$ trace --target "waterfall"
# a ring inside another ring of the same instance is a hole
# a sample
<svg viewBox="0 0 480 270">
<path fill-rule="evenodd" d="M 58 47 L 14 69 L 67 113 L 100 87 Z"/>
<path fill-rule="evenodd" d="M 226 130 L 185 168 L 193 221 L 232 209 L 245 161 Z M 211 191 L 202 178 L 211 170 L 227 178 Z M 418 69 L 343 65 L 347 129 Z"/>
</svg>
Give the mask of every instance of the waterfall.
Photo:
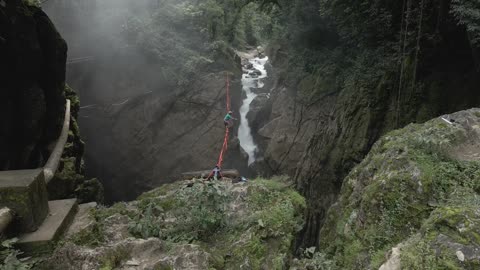
<svg viewBox="0 0 480 270">
<path fill-rule="evenodd" d="M 242 79 L 243 92 L 245 93 L 245 98 L 240 109 L 240 124 L 238 132 L 238 136 L 240 143 L 240 145 L 248 155 L 248 165 L 252 164 L 255 160 L 255 155 L 257 150 L 257 146 L 253 140 L 250 127 L 248 122 L 247 115 L 250 110 L 250 105 L 257 95 L 251 90 L 261 88 L 265 85 L 261 80 L 267 77 L 267 72 L 264 65 L 268 62 L 268 57 L 260 58 L 256 57 L 249 60 L 250 65 L 244 66 L 244 72 Z"/>
</svg>

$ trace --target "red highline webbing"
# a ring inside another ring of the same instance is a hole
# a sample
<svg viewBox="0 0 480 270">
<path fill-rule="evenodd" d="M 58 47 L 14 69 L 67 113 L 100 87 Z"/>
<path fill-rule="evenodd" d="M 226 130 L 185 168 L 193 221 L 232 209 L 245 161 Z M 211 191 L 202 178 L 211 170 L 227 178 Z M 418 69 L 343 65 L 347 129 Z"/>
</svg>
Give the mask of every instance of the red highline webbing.
<svg viewBox="0 0 480 270">
<path fill-rule="evenodd" d="M 229 131 L 229 127 L 227 125 L 225 128 L 225 134 L 223 143 L 222 148 L 220 152 L 217 164 L 218 167 L 221 168 L 223 163 L 223 159 L 224 155 L 228 148 Z M 230 86 L 228 74 L 227 72 L 226 77 L 226 108 L 228 113 L 231 109 L 230 98 L 230 94 L 229 90 Z M 213 175 L 213 170 L 208 177 L 209 180 Z"/>
<path fill-rule="evenodd" d="M 217 165 L 220 169 L 222 166 L 224 153 L 226 152 L 228 147 L 229 129 L 230 128 L 226 127 L 226 131 L 225 133 L 224 140 L 221 151 L 219 157 Z"/>
<path fill-rule="evenodd" d="M 226 127 L 225 130 L 224 142 L 223 143 L 222 148 L 220 152 L 218 161 L 217 166 L 220 168 L 222 168 L 224 154 L 227 150 L 228 146 L 229 132 L 229 127 Z M 227 72 L 226 79 L 226 104 L 227 112 L 230 111 L 230 94 L 229 90 L 230 86 L 228 75 L 228 73 Z"/>
<path fill-rule="evenodd" d="M 227 112 L 231 110 L 230 101 L 230 95 L 229 90 L 230 86 L 228 74 L 227 72 L 226 77 L 226 99 L 227 105 L 226 103 Z"/>
</svg>

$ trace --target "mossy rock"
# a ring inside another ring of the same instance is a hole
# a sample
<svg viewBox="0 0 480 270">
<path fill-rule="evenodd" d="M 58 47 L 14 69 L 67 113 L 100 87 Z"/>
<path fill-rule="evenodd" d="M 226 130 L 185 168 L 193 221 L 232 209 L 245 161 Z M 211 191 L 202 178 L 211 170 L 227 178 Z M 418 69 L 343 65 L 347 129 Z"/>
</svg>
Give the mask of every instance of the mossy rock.
<svg viewBox="0 0 480 270">
<path fill-rule="evenodd" d="M 174 258 L 182 257 L 182 261 L 189 260 L 190 255 L 208 265 L 208 269 L 237 269 L 241 265 L 250 269 L 283 269 L 288 264 L 295 234 L 303 227 L 304 198 L 292 189 L 291 184 L 278 177 L 277 180 L 254 179 L 246 183 L 233 184 L 229 181 L 205 182 L 200 180 L 184 181 L 166 185 L 141 195 L 138 200 L 128 203 L 118 203 L 110 207 L 101 207 L 92 211 L 90 215 L 94 222 L 85 230 L 80 231 L 66 241 L 74 243 L 81 250 L 88 249 L 92 254 L 97 251 L 106 254 L 105 249 L 112 250 L 112 256 L 104 256 L 92 259 L 105 269 L 112 269 L 125 262 L 132 253 L 129 251 L 120 257 L 116 255 L 119 247 L 132 244 L 132 237 L 138 240 L 151 241 L 159 240 L 161 244 L 144 252 L 157 252 L 151 257 L 162 258 L 155 266 L 164 269 L 168 267 L 178 267 L 181 262 Z M 120 240 L 118 232 L 126 229 L 129 231 Z M 186 251 L 189 255 L 176 253 Z"/>
<path fill-rule="evenodd" d="M 413 124 L 385 135 L 374 146 L 366 157 L 345 179 L 338 202 L 330 210 L 320 236 L 322 249 L 329 254 L 340 269 L 354 269 L 359 266 L 363 268 L 377 268 L 384 263 L 386 254 L 399 243 L 408 243 L 402 260 L 412 269 L 419 269 L 417 263 L 422 260 L 422 253 L 413 247 L 418 246 L 426 251 L 438 248 L 431 258 L 439 268 L 424 268 L 428 269 L 440 269 L 454 265 L 459 269 L 468 269 L 477 263 L 475 257 L 465 255 L 465 261 L 461 263 L 455 257 L 455 252 L 447 251 L 449 246 L 467 245 L 478 248 L 478 213 L 471 209 L 480 209 L 480 201 L 478 197 L 480 162 L 459 153 L 463 146 L 479 142 L 471 141 L 480 138 L 474 127 L 480 123 L 475 115 L 480 111 L 475 109 L 444 117 L 455 119 L 455 123 L 451 124 L 442 119 L 435 119 L 421 125 Z M 441 248 L 438 244 L 438 238 L 441 234 L 447 237 L 449 244 Z M 461 234 L 451 228 L 461 228 Z"/>
</svg>

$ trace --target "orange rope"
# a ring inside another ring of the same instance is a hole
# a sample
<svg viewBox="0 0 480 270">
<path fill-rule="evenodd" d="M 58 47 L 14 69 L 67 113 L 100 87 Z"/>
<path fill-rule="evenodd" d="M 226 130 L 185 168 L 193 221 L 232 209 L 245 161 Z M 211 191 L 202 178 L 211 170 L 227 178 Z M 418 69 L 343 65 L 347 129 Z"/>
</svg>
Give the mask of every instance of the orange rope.
<svg viewBox="0 0 480 270">
<path fill-rule="evenodd" d="M 217 166 L 221 169 L 222 167 L 224 155 L 226 152 L 228 148 L 229 130 L 229 129 L 228 125 L 225 129 L 225 134 L 223 143 L 222 148 L 220 152 L 217 164 Z M 227 112 L 231 110 L 230 105 L 230 85 L 228 76 L 227 72 L 226 79 L 226 104 Z M 213 170 L 207 178 L 208 179 L 210 179 L 213 175 Z"/>
<path fill-rule="evenodd" d="M 220 169 L 222 167 L 224 154 L 227 150 L 228 146 L 229 128 L 227 127 L 226 126 L 226 130 L 223 144 L 219 157 L 217 165 Z"/>
<path fill-rule="evenodd" d="M 230 127 L 226 127 L 225 132 L 224 140 L 221 151 L 220 150 L 219 158 L 217 164 L 218 167 L 221 168 L 223 163 L 223 159 L 224 155 L 228 148 L 229 128 Z M 228 72 L 227 74 L 226 77 L 226 104 L 227 112 L 230 111 L 230 85 L 228 76 Z"/>
<path fill-rule="evenodd" d="M 231 110 L 230 105 L 231 101 L 230 103 L 230 94 L 229 92 L 230 88 L 230 84 L 228 74 L 227 72 L 226 77 L 226 99 L 227 105 L 226 103 L 227 112 Z"/>
</svg>

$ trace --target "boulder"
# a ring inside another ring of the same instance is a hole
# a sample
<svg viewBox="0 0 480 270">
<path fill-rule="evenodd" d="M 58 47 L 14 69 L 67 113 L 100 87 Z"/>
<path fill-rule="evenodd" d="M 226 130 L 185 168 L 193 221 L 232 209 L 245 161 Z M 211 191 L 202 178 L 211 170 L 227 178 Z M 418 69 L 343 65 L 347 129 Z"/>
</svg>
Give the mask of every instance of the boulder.
<svg viewBox="0 0 480 270">
<path fill-rule="evenodd" d="M 260 76 L 261 74 L 262 76 L 262 72 L 261 71 L 257 69 L 253 69 L 251 72 L 250 70 L 248 74 L 253 78 L 256 78 Z"/>
<path fill-rule="evenodd" d="M 253 100 L 250 105 L 250 109 L 246 116 L 249 122 L 250 127 L 252 131 L 252 134 L 257 134 L 259 128 L 263 126 L 268 120 L 272 105 L 269 99 L 269 94 L 259 94 Z"/>
</svg>

